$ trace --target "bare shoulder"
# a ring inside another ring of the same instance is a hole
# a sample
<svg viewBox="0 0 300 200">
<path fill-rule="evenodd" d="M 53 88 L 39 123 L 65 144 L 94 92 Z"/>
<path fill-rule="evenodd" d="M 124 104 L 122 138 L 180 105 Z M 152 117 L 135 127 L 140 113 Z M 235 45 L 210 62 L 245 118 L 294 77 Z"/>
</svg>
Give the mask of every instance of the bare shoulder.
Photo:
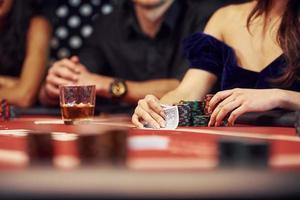
<svg viewBox="0 0 300 200">
<path fill-rule="evenodd" d="M 209 21 L 205 29 L 205 32 L 212 35 L 221 40 L 222 40 L 222 36 L 226 28 L 227 29 L 232 25 L 236 24 L 237 23 L 241 23 L 250 12 L 253 7 L 254 3 L 255 2 L 246 2 L 248 3 L 239 4 L 235 4 L 226 6 L 219 9 L 215 12 Z"/>
<path fill-rule="evenodd" d="M 254 2 L 246 2 L 248 3 L 236 4 L 229 5 L 219 9 L 217 12 L 220 15 L 224 17 L 229 18 L 235 17 L 240 14 L 251 11 L 252 7 L 253 9 Z"/>
</svg>

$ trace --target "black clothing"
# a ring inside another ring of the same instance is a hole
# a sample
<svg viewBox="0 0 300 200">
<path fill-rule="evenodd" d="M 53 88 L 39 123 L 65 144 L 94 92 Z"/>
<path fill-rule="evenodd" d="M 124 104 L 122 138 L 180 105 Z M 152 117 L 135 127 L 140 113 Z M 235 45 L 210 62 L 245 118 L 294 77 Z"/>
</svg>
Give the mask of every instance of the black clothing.
<svg viewBox="0 0 300 200">
<path fill-rule="evenodd" d="M 86 46 L 82 51 L 80 55 L 81 62 L 92 72 L 104 75 L 121 78 L 126 80 L 141 81 L 153 79 L 170 78 L 174 78 L 181 79 L 188 68 L 188 65 L 181 52 L 182 46 L 181 41 L 186 37 L 195 32 L 201 30 L 200 24 L 203 18 L 196 1 L 185 0 L 185 1 L 176 0 L 167 12 L 164 20 L 155 38 L 150 38 L 142 32 L 137 20 L 133 6 L 130 0 L 122 4 L 112 13 L 108 15 L 102 15 L 95 21 L 94 32 L 87 42 Z"/>
<path fill-rule="evenodd" d="M 94 30 L 80 54 L 80 60 L 91 72 L 103 75 L 134 81 L 141 81 L 168 78 L 175 78 L 180 80 L 188 69 L 188 63 L 184 58 L 182 50 L 182 40 L 193 33 L 203 30 L 208 19 L 217 9 L 227 3 L 237 1 L 211 0 L 175 0 L 166 13 L 164 20 L 155 38 L 151 38 L 144 34 L 141 29 L 134 11 L 134 6 L 131 0 L 119 1 L 119 4 L 115 8 L 113 12 L 107 15 L 100 14 L 98 18 L 94 23 Z M 111 100 L 103 99 L 98 98 L 97 105 L 111 104 Z"/>
</svg>

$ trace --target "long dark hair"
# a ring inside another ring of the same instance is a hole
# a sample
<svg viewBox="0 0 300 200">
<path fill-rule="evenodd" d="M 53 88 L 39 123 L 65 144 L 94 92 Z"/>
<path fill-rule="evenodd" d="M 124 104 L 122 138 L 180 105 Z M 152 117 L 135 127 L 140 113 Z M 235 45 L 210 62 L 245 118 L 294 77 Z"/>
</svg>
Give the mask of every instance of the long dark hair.
<svg viewBox="0 0 300 200">
<path fill-rule="evenodd" d="M 19 76 L 21 69 L 25 56 L 25 51 L 27 39 L 27 34 L 31 18 L 36 14 L 37 10 L 37 5 L 35 1 L 31 0 L 14 0 L 11 9 L 8 14 L 4 18 L 4 23 L 0 31 L 0 74 L 4 75 L 8 75 Z"/>
<path fill-rule="evenodd" d="M 283 83 L 287 87 L 291 85 L 295 81 L 300 79 L 300 0 L 288 0 L 287 5 L 282 17 L 281 23 L 278 30 L 277 36 L 277 40 L 279 44 L 283 51 L 286 60 L 288 65 L 284 73 L 279 79 L 275 80 L 275 82 L 279 82 Z M 258 0 L 256 5 L 248 17 L 247 23 L 248 31 L 252 21 L 259 16 L 266 14 L 269 12 L 271 6 L 272 0 Z"/>
</svg>

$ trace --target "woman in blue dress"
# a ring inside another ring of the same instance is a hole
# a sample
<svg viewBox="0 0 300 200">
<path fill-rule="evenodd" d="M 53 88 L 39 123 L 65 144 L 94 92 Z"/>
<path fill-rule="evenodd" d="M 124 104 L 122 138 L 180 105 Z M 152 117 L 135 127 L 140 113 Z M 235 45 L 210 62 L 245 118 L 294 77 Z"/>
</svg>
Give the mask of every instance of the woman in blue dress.
<svg viewBox="0 0 300 200">
<path fill-rule="evenodd" d="M 164 113 L 160 104 L 173 104 L 183 100 L 201 100 L 206 94 L 210 92 L 216 83 L 220 86 L 220 90 L 210 101 L 209 109 L 213 112 L 208 126 L 219 126 L 224 118 L 229 115 L 228 122 L 232 125 L 239 116 L 247 112 L 260 112 L 278 108 L 294 110 L 300 109 L 300 84 L 299 80 L 300 72 L 300 0 L 254 0 L 244 4 L 227 6 L 217 11 L 209 21 L 204 32 L 195 34 L 185 40 L 185 51 L 191 67 L 178 87 L 159 100 L 151 94 L 139 101 L 132 118 L 132 122 L 139 127 L 143 127 L 143 121 L 158 129 L 165 126 Z"/>
</svg>

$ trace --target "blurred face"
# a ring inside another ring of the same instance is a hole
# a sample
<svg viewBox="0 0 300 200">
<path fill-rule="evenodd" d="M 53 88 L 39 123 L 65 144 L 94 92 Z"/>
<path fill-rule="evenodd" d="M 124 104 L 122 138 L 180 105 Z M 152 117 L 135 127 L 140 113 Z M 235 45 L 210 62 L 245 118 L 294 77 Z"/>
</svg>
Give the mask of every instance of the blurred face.
<svg viewBox="0 0 300 200">
<path fill-rule="evenodd" d="M 133 0 L 134 3 L 140 6 L 147 8 L 155 8 L 160 6 L 166 2 L 171 0 Z"/>
<path fill-rule="evenodd" d="M 13 0 L 0 0 L 0 18 L 4 17 L 8 14 L 11 9 L 13 2 Z"/>
</svg>

